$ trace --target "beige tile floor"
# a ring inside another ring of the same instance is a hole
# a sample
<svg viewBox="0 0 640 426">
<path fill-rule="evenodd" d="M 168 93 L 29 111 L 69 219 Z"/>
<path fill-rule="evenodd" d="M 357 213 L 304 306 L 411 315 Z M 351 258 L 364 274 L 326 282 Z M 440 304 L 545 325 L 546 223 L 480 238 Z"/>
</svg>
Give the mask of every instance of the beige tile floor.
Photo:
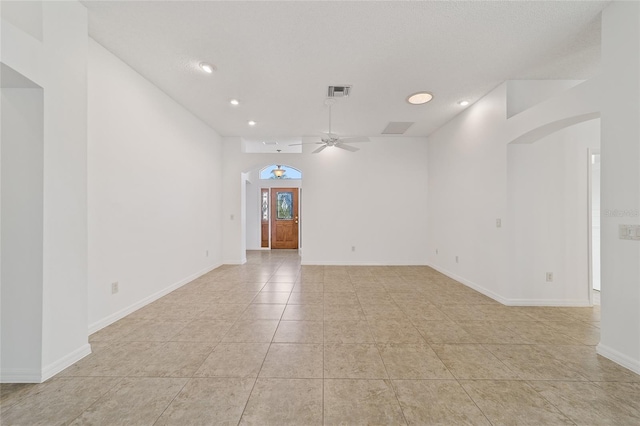
<svg viewBox="0 0 640 426">
<path fill-rule="evenodd" d="M 92 354 L 41 385 L 1 385 L 1 425 L 170 425 L 249 424 L 261 425 L 368 424 L 514 425 L 519 424 L 640 425 L 640 377 L 594 353 L 599 339 L 599 308 L 506 307 L 426 267 L 367 267 L 301 266 L 296 251 L 249 252 L 247 265 L 219 268 L 91 336 Z"/>
</svg>

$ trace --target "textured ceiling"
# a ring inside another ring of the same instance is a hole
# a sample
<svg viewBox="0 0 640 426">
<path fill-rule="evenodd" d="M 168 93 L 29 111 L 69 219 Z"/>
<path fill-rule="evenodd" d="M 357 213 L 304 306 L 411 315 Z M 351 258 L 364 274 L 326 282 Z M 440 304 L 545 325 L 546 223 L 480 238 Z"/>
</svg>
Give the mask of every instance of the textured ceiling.
<svg viewBox="0 0 640 426">
<path fill-rule="evenodd" d="M 224 136 L 242 136 L 250 139 L 311 136 L 328 131 L 328 110 L 324 103 L 327 85 L 353 84 L 352 96 L 337 102 L 333 109 L 333 131 L 342 136 L 378 136 L 390 121 L 415 122 L 405 136 L 427 136 L 463 110 L 456 102 L 465 98 L 473 102 L 507 79 L 586 79 L 598 73 L 600 58 L 600 12 L 609 2 L 592 1 L 550 2 L 511 1 L 471 2 L 398 1 L 384 2 L 295 2 L 85 1 L 89 13 L 90 35 L 96 40 Z M 435 100 L 423 106 L 411 106 L 404 101 L 408 95 L 421 90 L 432 91 Z M 197 68 L 200 60 L 215 64 L 218 70 L 209 76 Z M 236 108 L 228 104 L 231 97 L 242 101 Z M 248 127 L 247 120 L 258 121 L 255 127 Z"/>
</svg>

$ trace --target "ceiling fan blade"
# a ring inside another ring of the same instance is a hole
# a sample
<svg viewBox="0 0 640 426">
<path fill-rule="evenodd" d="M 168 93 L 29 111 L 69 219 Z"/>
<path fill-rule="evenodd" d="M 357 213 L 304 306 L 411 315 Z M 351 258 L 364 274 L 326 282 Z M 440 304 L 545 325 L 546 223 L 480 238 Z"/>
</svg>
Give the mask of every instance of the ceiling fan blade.
<svg viewBox="0 0 640 426">
<path fill-rule="evenodd" d="M 288 146 L 297 146 L 309 144 L 324 144 L 324 142 L 319 141 L 317 142 L 305 142 L 293 144 L 289 144 Z"/>
<path fill-rule="evenodd" d="M 350 143 L 355 143 L 370 142 L 370 139 L 367 137 L 351 137 L 349 138 L 341 138 L 340 140 L 341 142 Z"/>
<path fill-rule="evenodd" d="M 343 144 L 342 142 L 338 143 L 339 144 L 334 145 L 335 147 L 347 150 L 353 152 L 355 152 L 359 150 L 359 148 L 358 148 Z"/>
<path fill-rule="evenodd" d="M 328 145 L 324 144 L 322 146 L 312 152 L 314 154 L 318 153 L 322 151 L 328 147 L 326 146 Z"/>
</svg>

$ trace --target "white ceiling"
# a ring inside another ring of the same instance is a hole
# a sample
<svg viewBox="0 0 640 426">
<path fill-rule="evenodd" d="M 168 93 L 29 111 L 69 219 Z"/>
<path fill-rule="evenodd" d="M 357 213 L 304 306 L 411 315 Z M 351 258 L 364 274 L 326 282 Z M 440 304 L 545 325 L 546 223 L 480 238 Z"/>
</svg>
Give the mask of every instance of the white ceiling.
<svg viewBox="0 0 640 426">
<path fill-rule="evenodd" d="M 96 40 L 224 136 L 241 136 L 254 141 L 317 135 L 328 130 L 328 110 L 324 103 L 327 85 L 353 84 L 352 96 L 337 102 L 333 109 L 333 132 L 343 136 L 378 136 L 390 121 L 415 122 L 405 136 L 427 136 L 463 110 L 456 102 L 465 99 L 473 102 L 507 79 L 586 79 L 598 73 L 600 61 L 600 13 L 608 1 L 403 2 L 323 1 L 318 2 L 162 1 L 83 1 L 89 11 L 90 35 Z M 432 91 L 435 100 L 423 106 L 411 106 L 404 101 L 408 95 L 419 90 Z M 205 74 L 197 67 L 200 61 L 212 63 L 218 68 L 213 74 Z M 241 105 L 233 108 L 229 103 L 230 98 L 241 99 Z M 247 120 L 258 121 L 255 127 L 248 127 Z"/>
</svg>

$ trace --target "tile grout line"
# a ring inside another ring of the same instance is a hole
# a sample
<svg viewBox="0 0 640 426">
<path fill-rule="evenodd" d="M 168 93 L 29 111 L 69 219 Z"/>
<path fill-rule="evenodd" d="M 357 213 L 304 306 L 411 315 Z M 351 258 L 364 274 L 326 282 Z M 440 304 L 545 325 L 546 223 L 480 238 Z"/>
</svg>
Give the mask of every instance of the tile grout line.
<svg viewBox="0 0 640 426">
<path fill-rule="evenodd" d="M 577 425 L 576 421 L 569 415 L 567 414 L 558 407 L 552 402 L 546 398 L 532 386 L 531 385 L 528 380 L 525 380 L 524 382 L 526 386 L 530 388 L 537 395 L 552 406 L 553 407 L 561 414 L 575 425 Z"/>
<path fill-rule="evenodd" d="M 260 368 L 257 373 L 254 383 L 246 401 L 241 414 L 238 421 L 239 426 L 245 413 L 254 390 L 258 380 L 260 376 L 260 372 L 262 371 L 263 367 L 272 345 L 275 337 L 276 332 L 279 327 L 282 316 L 284 313 L 284 309 L 280 316 L 280 319 L 273 334 L 269 343 L 269 347 L 268 347 L 261 364 Z M 270 275 L 273 276 L 274 274 Z"/>
<path fill-rule="evenodd" d="M 187 385 L 194 378 L 188 378 L 184 384 L 167 405 L 162 412 L 154 422 L 153 425 L 155 425 L 166 411 L 180 394 L 184 389 Z"/>
<path fill-rule="evenodd" d="M 488 416 L 481 408 L 478 404 L 471 396 L 467 390 L 455 375 L 454 374 L 454 378 L 456 382 L 465 393 L 467 396 L 473 403 L 482 414 L 489 423 L 489 424 L 494 425 L 494 423 L 490 420 Z"/>
<path fill-rule="evenodd" d="M 401 404 L 396 390 L 383 357 L 378 346 L 378 342 L 374 334 L 373 338 L 375 342 L 374 345 L 384 368 L 390 386 L 403 418 L 405 425 L 409 424 Z M 356 291 L 356 296 L 360 305 L 360 307 L 363 311 L 361 300 Z M 367 325 L 370 329 L 369 323 L 369 319 L 365 316 L 365 320 L 367 323 Z"/>
<path fill-rule="evenodd" d="M 77 416 L 71 421 L 70 420 L 69 424 L 81 417 L 83 414 L 96 404 L 108 393 L 112 390 L 116 388 L 121 382 L 125 380 L 127 376 L 122 376 L 108 389 L 98 397 L 90 404 Z"/>
</svg>

